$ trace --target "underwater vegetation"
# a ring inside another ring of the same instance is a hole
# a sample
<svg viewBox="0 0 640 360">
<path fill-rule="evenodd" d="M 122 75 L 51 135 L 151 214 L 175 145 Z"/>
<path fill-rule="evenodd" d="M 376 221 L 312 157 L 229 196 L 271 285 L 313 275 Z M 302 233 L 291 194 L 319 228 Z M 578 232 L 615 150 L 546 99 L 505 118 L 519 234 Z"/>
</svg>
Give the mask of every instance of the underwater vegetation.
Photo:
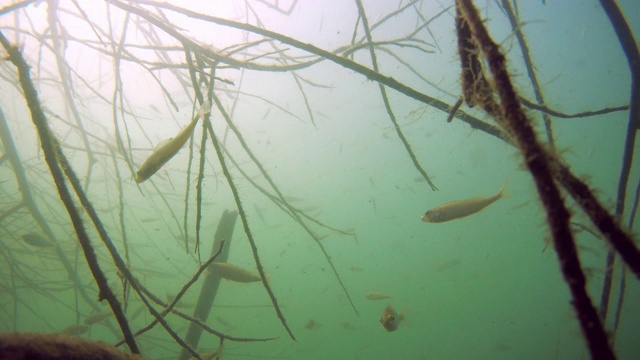
<svg viewBox="0 0 640 360">
<path fill-rule="evenodd" d="M 633 359 L 640 356 L 637 328 L 640 317 L 640 253 L 635 235 L 640 182 L 636 137 L 640 128 L 640 55 L 636 39 L 640 16 L 633 2 L 608 0 L 573 3 L 546 1 L 281 1 L 259 0 L 206 2 L 13 0 L 0 5 L 0 359 L 58 354 L 61 359 L 91 353 L 107 358 L 192 359 L 260 358 L 539 359 Z"/>
</svg>

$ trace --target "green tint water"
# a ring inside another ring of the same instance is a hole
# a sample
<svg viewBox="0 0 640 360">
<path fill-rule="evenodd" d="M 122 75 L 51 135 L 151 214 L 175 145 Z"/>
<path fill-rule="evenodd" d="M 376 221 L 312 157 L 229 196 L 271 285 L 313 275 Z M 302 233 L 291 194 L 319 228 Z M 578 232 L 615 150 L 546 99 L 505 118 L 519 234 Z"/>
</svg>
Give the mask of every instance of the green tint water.
<svg viewBox="0 0 640 360">
<path fill-rule="evenodd" d="M 234 81 L 234 86 L 218 83 L 217 93 L 229 113 L 237 90 L 242 92 L 231 116 L 251 149 L 291 204 L 331 227 L 356 234 L 347 235 L 309 223 L 329 255 L 361 315 L 357 317 L 318 246 L 301 227 L 258 191 L 228 162 L 270 284 L 297 341 L 288 338 L 262 285 L 222 282 L 207 323 L 218 330 L 239 337 L 280 337 L 275 341 L 253 343 L 225 342 L 222 359 L 583 359 L 589 356 L 553 246 L 549 244 L 545 216 L 529 173 L 518 170 L 523 160 L 514 148 L 457 120 L 446 124 L 446 114 L 387 89 L 392 108 L 416 156 L 440 191 L 432 191 L 416 170 L 387 116 L 377 83 L 326 61 L 295 73 L 324 87 L 303 84 L 316 126 L 312 125 L 302 96 L 291 73 L 259 71 L 219 70 L 215 75 Z M 118 182 L 123 186 L 125 228 L 132 271 L 143 284 L 164 300 L 178 292 L 199 267 L 194 250 L 196 166 L 187 180 L 188 145 L 151 179 L 137 187 L 122 155 L 117 155 L 119 182 L 107 144 L 115 146 L 111 108 L 76 80 L 73 86 L 85 103 L 80 110 L 96 151 L 88 194 L 123 257 Z M 575 3 L 520 1 L 519 11 L 549 108 L 571 113 L 627 104 L 630 85 L 628 67 L 606 16 L 594 0 Z M 28 246 L 19 237 L 39 228 L 25 208 L 0 221 L 0 332 L 56 332 L 91 315 L 91 306 L 77 297 L 69 278 L 51 249 Z M 51 179 L 21 94 L 12 82 L 15 70 L 6 61 L 0 68 L 7 95 L 0 99 L 37 203 L 91 299 L 97 300 L 97 289 Z M 625 111 L 592 118 L 553 119 L 553 129 L 559 152 L 576 174 L 587 181 L 608 208 L 613 209 L 628 115 Z M 192 89 L 186 93 L 167 69 L 159 72 L 161 81 L 176 100 L 180 111 L 174 111 L 153 79 L 138 66 L 122 62 L 124 94 L 139 119 L 127 118 L 131 150 L 136 169 L 159 141 L 172 136 L 190 120 Z M 440 50 L 433 54 L 391 48 L 438 87 L 430 86 L 386 53 L 379 51 L 380 72 L 452 105 L 460 91 L 452 8 L 429 26 Z M 300 3 L 289 18 L 261 7 L 266 28 L 330 50 L 349 44 L 357 15 L 355 3 Z M 201 259 L 207 260 L 221 213 L 236 207 L 212 146 L 208 141 L 202 202 Z M 478 3 L 494 37 L 507 52 L 512 77 L 523 97 L 535 99 L 517 45 L 507 21 L 495 4 Z M 438 225 L 419 221 L 424 211 L 447 202 L 495 193 L 506 179 L 508 196 L 470 217 Z M 72 42 L 66 54 L 71 65 L 108 99 L 113 96 L 113 61 Z M 620 359 L 636 359 L 640 351 L 637 340 L 640 289 L 633 275 L 629 276 L 615 350 Z M 595 305 L 599 304 L 607 246 L 584 231 L 576 233 L 581 260 L 588 273 L 588 290 Z M 69 122 L 52 117 L 50 123 L 79 176 L 84 180 L 89 166 L 80 134 Z M 150 359 L 178 358 L 180 347 L 158 326 L 138 338 L 143 354 Z M 243 40 L 238 31 L 227 39 L 200 23 L 192 24 L 177 17 L 172 20 L 202 42 L 219 48 Z M 401 15 L 373 32 L 374 41 L 390 40 L 416 29 L 416 12 Z M 256 266 L 239 218 L 227 261 L 248 269 Z M 3 213 L 21 200 L 11 165 L 0 164 L 0 207 Z M 39 97 L 45 107 L 68 119 L 60 86 L 41 75 Z M 122 298 L 122 285 L 108 254 L 83 213 L 101 264 L 114 291 Z M 262 187 L 269 186 L 231 133 L 224 144 L 245 172 Z M 153 320 L 141 303 L 132 293 L 126 312 L 135 331 Z M 117 324 L 111 319 L 109 325 L 96 324 L 82 337 L 112 343 L 119 340 Z M 386 332 L 378 320 L 388 303 L 407 316 L 395 333 Z M 371 24 L 397 9 L 398 3 L 364 2 Z M 190 314 L 200 291 L 200 281 L 183 297 L 181 310 Z M 611 328 L 619 289 L 620 266 L 617 262 L 607 330 Z M 24 56 L 36 67 L 39 46 L 27 36 Z M 418 9 L 428 19 L 447 6 L 425 1 Z M 632 1 L 620 2 L 631 24 L 638 24 L 640 17 Z M 203 334 L 198 350 L 213 351 L 218 345 L 217 337 Z M 166 321 L 183 337 L 188 323 L 170 314 Z M 215 131 L 222 137 L 226 128 L 218 111 L 212 112 Z M 202 127 L 194 131 L 194 164 L 198 164 Z M 184 250 L 183 217 L 188 200 L 188 254 Z M 577 206 L 566 197 L 576 222 L 589 223 Z M 375 301 L 364 298 L 372 290 L 392 295 L 391 299 Z M 14 21 L 0 16 L 3 34 L 13 34 Z M 368 51 L 358 51 L 353 60 L 370 67 Z M 237 11 L 220 6 L 209 13 L 232 17 Z M 129 29 L 130 43 L 147 43 L 143 36 Z M 49 52 L 43 59 L 42 70 L 56 67 Z M 639 176 L 636 161 L 629 182 L 634 190 Z M 491 123 L 478 109 L 461 109 Z M 88 10 L 90 18 L 104 20 L 104 12 Z M 423 30 L 418 37 L 435 44 L 434 38 Z M 33 17 L 43 16 L 43 9 L 30 8 Z M 540 125 L 540 112 L 527 112 Z M 184 53 L 175 53 L 175 62 L 184 62 Z M 547 138 L 539 125 L 540 139 Z"/>
</svg>

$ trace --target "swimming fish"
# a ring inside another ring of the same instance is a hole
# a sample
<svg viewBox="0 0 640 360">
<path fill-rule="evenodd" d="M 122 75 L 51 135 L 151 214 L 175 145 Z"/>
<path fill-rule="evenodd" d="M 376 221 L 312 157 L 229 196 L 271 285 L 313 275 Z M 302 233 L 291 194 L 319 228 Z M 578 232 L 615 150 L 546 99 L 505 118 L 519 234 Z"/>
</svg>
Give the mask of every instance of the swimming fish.
<svg viewBox="0 0 640 360">
<path fill-rule="evenodd" d="M 209 265 L 208 270 L 213 273 L 225 279 L 237 282 L 247 283 L 252 282 L 257 282 L 262 280 L 258 272 L 244 269 L 232 264 L 223 262 L 214 262 Z"/>
<path fill-rule="evenodd" d="M 391 296 L 390 295 L 375 291 L 374 291 L 366 294 L 366 298 L 370 300 L 379 300 L 391 298 Z"/>
<path fill-rule="evenodd" d="M 87 332 L 89 328 L 89 326 L 85 325 L 79 325 L 75 324 L 67 327 L 60 331 L 59 334 L 69 336 L 78 336 L 83 334 Z"/>
<path fill-rule="evenodd" d="M 477 212 L 501 198 L 504 197 L 504 191 L 506 184 L 506 180 L 505 182 L 496 194 L 486 197 L 476 197 L 464 200 L 455 201 L 441 205 L 432 209 L 427 211 L 421 218 L 422 221 L 430 223 L 437 223 L 444 222 L 468 216 Z"/>
<path fill-rule="evenodd" d="M 403 309 L 399 315 L 389 303 L 384 310 L 380 319 L 380 322 L 383 326 L 388 332 L 392 332 L 396 330 L 401 322 L 405 319 L 405 310 Z"/>
<path fill-rule="evenodd" d="M 41 235 L 36 233 L 27 233 L 29 234 L 22 235 L 23 240 L 28 244 L 37 247 L 49 247 L 54 246 L 54 243 Z"/>
<path fill-rule="evenodd" d="M 320 326 L 314 319 L 310 319 L 305 325 L 304 327 L 309 330 L 311 330 L 315 328 Z"/>
<path fill-rule="evenodd" d="M 354 330 L 358 330 L 358 327 L 348 322 L 344 322 L 340 324 L 341 328 L 352 331 Z"/>
<path fill-rule="evenodd" d="M 84 325 L 92 325 L 96 323 L 100 322 L 114 314 L 111 312 L 105 312 L 103 313 L 94 313 L 88 316 L 84 319 Z"/>
<path fill-rule="evenodd" d="M 211 104 L 206 100 L 201 106 L 193 120 L 174 137 L 163 141 L 159 144 L 153 152 L 144 162 L 136 174 L 136 183 L 141 183 L 148 179 L 153 175 L 176 154 L 181 149 L 192 134 L 199 118 L 204 117 L 211 109 Z"/>
</svg>

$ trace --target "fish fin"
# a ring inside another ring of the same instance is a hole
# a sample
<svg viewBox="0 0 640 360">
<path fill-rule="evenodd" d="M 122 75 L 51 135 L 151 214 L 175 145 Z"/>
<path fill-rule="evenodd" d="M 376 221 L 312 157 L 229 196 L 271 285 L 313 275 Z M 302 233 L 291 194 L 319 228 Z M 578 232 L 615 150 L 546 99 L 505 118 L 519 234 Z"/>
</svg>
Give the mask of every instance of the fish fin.
<svg viewBox="0 0 640 360">
<path fill-rule="evenodd" d="M 198 116 L 199 117 L 203 117 L 211 111 L 211 104 L 207 98 L 202 104 L 198 110 L 197 112 Z"/>
<path fill-rule="evenodd" d="M 511 196 L 511 194 L 505 192 L 505 190 L 508 184 L 508 178 L 505 178 L 505 179 L 501 187 L 498 192 L 499 198 L 510 198 Z"/>
</svg>

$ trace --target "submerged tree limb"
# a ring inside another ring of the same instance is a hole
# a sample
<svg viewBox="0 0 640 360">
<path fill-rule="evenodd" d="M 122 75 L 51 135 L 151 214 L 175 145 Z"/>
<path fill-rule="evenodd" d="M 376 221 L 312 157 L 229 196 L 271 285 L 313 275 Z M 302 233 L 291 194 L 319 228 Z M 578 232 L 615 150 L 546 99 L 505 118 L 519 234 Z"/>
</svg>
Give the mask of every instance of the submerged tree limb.
<svg viewBox="0 0 640 360">
<path fill-rule="evenodd" d="M 22 201 L 0 215 L 0 221 L 16 209 L 25 206 L 40 228 L 42 229 L 49 239 L 55 240 L 56 238 L 51 227 L 42 214 L 37 206 L 27 179 L 23 165 L 19 158 L 17 150 L 4 115 L 0 108 L 0 138 L 5 149 L 5 153 L 13 169 L 21 196 Z M 95 312 L 99 312 L 100 308 L 96 302 L 89 296 L 78 275 L 61 247 L 57 243 L 54 249 L 57 256 L 78 293 Z"/>
<path fill-rule="evenodd" d="M 480 87 L 465 89 L 465 97 L 469 97 L 484 107 L 498 111 L 497 121 L 507 130 L 522 153 L 526 164 L 534 179 L 542 203 L 547 213 L 547 218 L 562 272 L 572 294 L 572 303 L 576 311 L 593 358 L 602 359 L 611 359 L 615 357 L 609 345 L 606 333 L 586 290 L 586 280 L 580 265 L 574 240 L 569 225 L 569 213 L 554 182 L 552 170 L 547 161 L 549 157 L 539 142 L 533 128 L 522 109 L 506 68 L 506 59 L 488 33 L 475 7 L 470 0 L 456 0 L 456 8 L 458 36 L 463 38 L 458 45 L 467 46 L 459 51 L 470 58 L 461 58 L 463 65 L 463 73 L 470 71 L 464 67 L 465 61 L 470 60 L 472 65 L 481 53 L 488 63 L 492 75 L 493 85 L 489 90 L 482 81 L 474 83 Z M 500 100 L 499 105 L 494 103 L 493 91 Z M 483 74 L 481 65 L 476 71 L 473 75 Z"/>
<path fill-rule="evenodd" d="M 514 32 L 520 48 L 527 73 L 531 82 L 537 102 L 541 105 L 545 104 L 543 93 L 538 80 L 531 57 L 530 51 L 525 38 L 522 28 L 518 23 L 517 17 L 511 5 L 510 1 L 506 0 L 501 0 L 502 7 L 505 12 Z M 547 141 L 553 150 L 555 147 L 555 143 L 552 129 L 551 118 L 546 112 L 542 114 L 547 137 Z"/>
<path fill-rule="evenodd" d="M 427 182 L 433 191 L 438 190 L 434 183 L 433 183 L 423 167 L 419 162 L 406 138 L 403 133 L 397 121 L 390 104 L 384 84 L 378 83 L 383 102 L 389 118 L 393 125 L 397 135 L 403 145 L 415 167 L 421 175 Z M 356 0 L 358 10 L 366 36 L 373 68 L 376 73 L 379 73 L 379 69 L 376 55 L 367 17 L 363 6 L 361 0 Z"/>
<path fill-rule="evenodd" d="M 258 254 L 258 250 L 249 227 L 247 216 L 241 203 L 238 191 L 228 169 L 221 146 L 210 122 L 205 122 L 206 129 L 209 133 L 220 164 L 235 201 L 244 231 L 248 238 L 256 266 L 262 280 L 263 285 L 273 305 L 275 311 L 283 326 L 291 339 L 296 340 L 295 336 L 288 325 L 275 296 L 267 280 L 265 272 Z M 215 93 L 211 93 L 213 101 L 221 112 L 225 111 Z M 204 118 L 208 118 L 208 113 Z"/>
<path fill-rule="evenodd" d="M 73 86 L 70 79 L 69 73 L 65 67 L 66 63 L 63 60 L 63 49 L 60 39 L 65 39 L 58 35 L 59 28 L 64 29 L 58 20 L 56 15 L 57 11 L 58 1 L 48 3 L 48 16 L 49 28 L 52 34 L 52 39 L 56 61 L 64 93 L 64 97 L 70 109 L 84 143 L 88 158 L 88 165 L 86 179 L 84 188 L 88 190 L 90 182 L 93 167 L 96 161 L 86 132 L 79 112 L 78 110 L 71 90 Z"/>
<path fill-rule="evenodd" d="M 224 109 L 217 96 L 213 96 L 213 100 L 221 113 L 229 128 L 233 131 L 244 150 L 258 168 L 264 178 L 269 184 L 277 196 L 277 198 L 296 222 L 309 234 L 319 247 L 349 302 L 357 316 L 360 316 L 358 311 L 348 290 L 331 259 L 331 257 L 324 246 L 319 240 L 318 236 L 303 222 L 299 215 L 299 211 L 293 208 L 286 200 L 276 184 L 263 167 L 261 163 L 249 148 L 241 133 L 233 123 L 227 113 Z M 211 126 L 207 123 L 207 130 L 211 132 L 211 136 L 214 136 Z"/>
<path fill-rule="evenodd" d="M 620 219 L 624 212 L 627 187 L 632 164 L 637 134 L 640 129 L 640 52 L 632 31 L 620 9 L 614 0 L 600 0 L 600 4 L 609 18 L 616 33 L 619 41 L 627 59 L 631 74 L 631 87 L 630 110 L 621 169 L 618 184 L 615 214 Z M 601 296 L 600 313 L 604 320 L 606 319 L 613 272 L 614 255 L 611 250 L 607 255 L 605 279 L 603 283 L 603 288 Z"/>
<path fill-rule="evenodd" d="M 11 45 L 0 31 L 0 41 L 9 55 L 9 59 L 17 68 L 21 85 L 35 126 L 37 130 L 48 167 L 54 180 L 60 198 L 66 207 L 84 253 L 85 258 L 99 289 L 99 301 L 107 299 L 120 326 L 127 343 L 132 353 L 139 355 L 140 351 L 133 337 L 119 302 L 109 287 L 105 276 L 100 267 L 79 213 L 64 178 L 63 170 L 58 162 L 62 155 L 59 151 L 59 145 L 50 130 L 45 116 L 40 106 L 36 91 L 29 75 L 29 68 L 19 50 Z"/>
<path fill-rule="evenodd" d="M 281 42 L 303 50 L 363 75 L 369 79 L 383 84 L 411 98 L 448 113 L 450 105 L 445 102 L 422 93 L 390 77 L 379 73 L 369 68 L 344 57 L 312 45 L 278 33 L 247 24 L 199 13 L 170 4 L 144 0 L 140 0 L 136 4 L 145 4 L 168 9 L 192 18 L 210 22 L 225 26 L 247 31 L 271 38 Z M 210 58 L 230 65 L 249 69 L 260 70 L 262 66 L 238 60 L 218 53 L 209 48 L 204 47 L 185 37 L 163 22 L 158 19 L 142 8 L 123 3 L 117 0 L 104 0 L 107 2 L 139 16 L 153 24 L 184 44 Z M 508 142 L 509 138 L 495 126 L 484 122 L 462 111 L 458 111 L 456 117 L 470 125 L 471 127 Z"/>
<path fill-rule="evenodd" d="M 521 96 L 518 96 L 519 101 L 528 108 L 542 112 L 551 115 L 555 117 L 568 119 L 569 118 L 579 118 L 595 116 L 603 115 L 609 113 L 629 110 L 629 105 L 625 105 L 613 107 L 609 107 L 596 110 L 585 111 L 577 113 L 571 114 L 566 114 L 550 108 L 544 105 L 537 104 L 532 102 Z"/>
</svg>

